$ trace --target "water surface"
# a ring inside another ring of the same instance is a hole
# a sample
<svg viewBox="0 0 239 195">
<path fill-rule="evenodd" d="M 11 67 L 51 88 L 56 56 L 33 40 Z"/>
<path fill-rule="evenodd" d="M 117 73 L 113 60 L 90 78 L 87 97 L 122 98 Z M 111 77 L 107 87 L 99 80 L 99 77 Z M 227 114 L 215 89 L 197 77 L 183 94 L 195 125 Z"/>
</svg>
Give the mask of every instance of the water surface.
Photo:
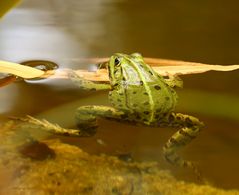
<svg viewBox="0 0 239 195">
<path fill-rule="evenodd" d="M 47 59 L 58 62 L 61 68 L 78 68 L 87 67 L 87 64 L 77 63 L 75 59 L 86 57 L 102 57 L 109 56 L 116 52 L 131 53 L 137 51 L 148 57 L 156 57 L 217 64 L 239 64 L 239 41 L 238 36 L 239 8 L 237 0 L 226 2 L 221 0 L 206 2 L 185 0 L 181 1 L 151 1 L 101 0 L 61 1 L 51 0 L 33 1 L 25 0 L 21 5 L 6 16 L 0 25 L 0 59 L 19 62 L 23 60 L 36 59 Z M 239 97 L 239 90 L 237 84 L 239 82 L 238 71 L 233 72 L 211 72 L 203 74 L 182 76 L 185 82 L 185 88 L 179 92 L 180 98 L 178 111 L 196 116 L 205 122 L 206 126 L 199 137 L 181 152 L 186 159 L 191 159 L 197 162 L 208 180 L 219 187 L 228 188 L 239 188 L 239 164 L 239 135 L 238 130 L 239 122 L 237 117 L 230 117 L 239 115 L 238 107 L 234 104 Z M 8 115 L 21 116 L 28 114 L 46 118 L 67 127 L 74 124 L 74 111 L 79 105 L 94 104 L 103 104 L 108 105 L 106 93 L 93 94 L 80 91 L 69 81 L 64 80 L 49 80 L 33 83 L 18 83 L 2 88 L 0 98 L 0 120 L 4 121 Z M 101 120 L 98 134 L 91 138 L 61 138 L 66 142 L 78 145 L 90 153 L 104 153 L 116 155 L 122 153 L 131 154 L 135 160 L 159 160 L 165 168 L 171 169 L 179 179 L 191 180 L 193 176 L 190 172 L 183 169 L 173 168 L 163 161 L 161 153 L 161 147 L 174 131 L 170 129 L 159 129 L 145 128 Z M 212 98 L 225 97 L 216 101 Z M 212 112 L 213 105 L 217 112 Z M 98 144 L 101 139 L 105 144 Z"/>
</svg>

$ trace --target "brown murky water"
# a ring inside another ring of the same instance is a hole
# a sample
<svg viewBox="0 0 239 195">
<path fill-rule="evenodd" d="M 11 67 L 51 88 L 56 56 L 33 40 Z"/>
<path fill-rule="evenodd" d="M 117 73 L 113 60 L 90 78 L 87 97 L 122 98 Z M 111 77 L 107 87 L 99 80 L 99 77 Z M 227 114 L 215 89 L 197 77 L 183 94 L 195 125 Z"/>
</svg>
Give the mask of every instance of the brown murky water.
<svg viewBox="0 0 239 195">
<path fill-rule="evenodd" d="M 239 64 L 239 41 L 238 37 L 239 31 L 238 1 L 211 1 L 206 2 L 185 0 L 181 1 L 149 1 L 103 0 L 60 1 L 52 0 L 35 1 L 25 0 L 21 5 L 6 16 L 0 25 L 0 59 L 5 60 L 18 61 L 33 59 L 48 59 L 58 62 L 61 68 L 69 67 L 73 68 L 86 67 L 86 64 L 76 63 L 76 59 L 83 57 L 98 57 L 109 56 L 115 52 L 122 52 L 129 53 L 137 51 L 148 57 L 156 57 L 219 64 Z M 205 122 L 206 126 L 199 137 L 181 152 L 184 157 L 198 162 L 201 170 L 209 181 L 217 186 L 225 188 L 239 188 L 239 104 L 238 71 L 233 72 L 212 72 L 203 74 L 183 76 L 185 88 L 179 91 L 180 99 L 178 111 L 196 116 Z M 42 117 L 66 127 L 74 125 L 74 111 L 79 105 L 94 104 L 108 104 L 106 93 L 91 94 L 80 91 L 69 81 L 63 80 L 46 80 L 46 81 L 27 83 L 18 83 L 1 88 L 0 103 L 0 120 L 4 121 L 8 115 L 21 116 L 28 114 L 33 116 Z M 171 169 L 178 178 L 188 180 L 192 178 L 191 173 L 184 170 L 173 168 L 163 161 L 161 153 L 161 147 L 174 131 L 169 129 L 142 128 L 119 123 L 101 120 L 98 133 L 93 138 L 61 138 L 66 142 L 78 145 L 90 153 L 125 154 L 131 154 L 135 160 L 160 160 L 166 168 Z"/>
</svg>

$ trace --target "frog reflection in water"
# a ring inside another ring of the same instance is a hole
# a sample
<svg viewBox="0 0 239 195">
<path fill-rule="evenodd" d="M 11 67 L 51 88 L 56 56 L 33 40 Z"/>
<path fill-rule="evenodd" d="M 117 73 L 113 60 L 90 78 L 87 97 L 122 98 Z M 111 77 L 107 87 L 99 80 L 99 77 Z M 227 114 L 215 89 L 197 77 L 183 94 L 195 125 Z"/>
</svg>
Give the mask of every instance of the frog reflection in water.
<svg viewBox="0 0 239 195">
<path fill-rule="evenodd" d="M 174 127 L 179 129 L 167 142 L 163 148 L 163 153 L 167 161 L 173 164 L 185 167 L 196 169 L 193 163 L 182 159 L 177 153 L 178 149 L 187 144 L 198 135 L 200 128 L 204 125 L 196 118 L 191 116 L 173 112 L 177 103 L 178 97 L 173 87 L 182 87 L 182 82 L 178 77 L 170 75 L 168 79 L 165 79 L 157 73 L 148 65 L 144 62 L 143 58 L 140 54 L 136 53 L 129 55 L 119 53 L 115 53 L 110 59 L 107 66 L 109 75 L 110 84 L 104 84 L 86 80 L 83 79 L 74 73 L 70 73 L 70 78 L 81 88 L 87 90 L 110 90 L 109 95 L 109 100 L 113 107 L 103 106 L 82 106 L 77 109 L 76 116 L 79 129 L 83 131 L 91 130 L 97 127 L 96 119 L 99 117 L 108 119 L 112 119 L 120 121 L 125 121 L 155 127 Z"/>
</svg>

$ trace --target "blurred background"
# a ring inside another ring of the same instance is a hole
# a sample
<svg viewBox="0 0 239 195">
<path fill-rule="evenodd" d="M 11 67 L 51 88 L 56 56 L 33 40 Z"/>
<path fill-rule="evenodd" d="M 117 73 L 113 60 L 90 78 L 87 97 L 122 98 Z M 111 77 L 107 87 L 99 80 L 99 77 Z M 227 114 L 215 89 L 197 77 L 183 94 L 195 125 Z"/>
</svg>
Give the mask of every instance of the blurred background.
<svg viewBox="0 0 239 195">
<path fill-rule="evenodd" d="M 138 0 L 78 0 L 43 0 L 39 1 L 23 0 L 21 4 L 6 15 L 0 24 L 0 59 L 17 62 L 34 59 L 45 59 L 57 62 L 61 68 L 70 68 L 77 69 L 88 66 L 80 62 L 80 58 L 93 57 L 107 57 L 116 52 L 128 53 L 139 52 L 146 57 L 163 58 L 199 62 L 213 64 L 239 64 L 239 3 L 235 0 L 225 1 L 221 0 L 213 1 L 179 0 L 168 1 Z M 200 136 L 181 153 L 184 157 L 198 162 L 201 170 L 211 183 L 217 186 L 225 188 L 239 188 L 239 131 L 239 71 L 231 72 L 210 72 L 202 74 L 182 76 L 185 85 L 184 89 L 179 91 L 180 100 L 177 111 L 193 115 L 205 122 L 206 126 Z M 88 104 L 103 104 L 108 105 L 107 93 L 100 93 L 95 95 L 78 90 L 70 81 L 54 80 L 25 83 L 21 82 L 1 88 L 0 103 L 0 120 L 5 121 L 8 115 L 23 116 L 27 114 L 47 119 L 66 127 L 72 126 L 74 122 L 74 111 L 78 106 Z M 90 153 L 105 153 L 115 155 L 123 153 L 130 154 L 134 160 L 158 160 L 164 164 L 161 155 L 161 147 L 175 130 L 165 129 L 140 128 L 115 122 L 103 121 L 100 125 L 99 132 L 92 138 L 61 138 L 66 142 L 78 145 Z M 178 178 L 187 180 L 191 178 L 186 171 L 169 166 L 165 163 L 165 167 L 171 170 Z M 100 145 L 99 139 L 105 143 Z"/>
</svg>

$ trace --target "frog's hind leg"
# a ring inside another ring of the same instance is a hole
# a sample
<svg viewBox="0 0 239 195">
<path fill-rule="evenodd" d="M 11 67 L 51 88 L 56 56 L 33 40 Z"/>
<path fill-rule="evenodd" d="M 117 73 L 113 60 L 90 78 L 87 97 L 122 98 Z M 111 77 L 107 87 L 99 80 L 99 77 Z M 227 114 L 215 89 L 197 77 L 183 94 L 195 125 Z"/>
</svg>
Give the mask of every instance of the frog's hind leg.
<svg viewBox="0 0 239 195">
<path fill-rule="evenodd" d="M 117 110 L 111 107 L 105 106 L 82 106 L 77 109 L 76 114 L 77 125 L 79 129 L 67 129 L 63 128 L 56 124 L 51 123 L 48 121 L 44 119 L 39 119 L 29 116 L 23 118 L 15 117 L 11 117 L 11 119 L 20 121 L 32 124 L 36 127 L 41 128 L 44 130 L 55 134 L 69 136 L 90 136 L 95 133 L 95 132 L 97 125 L 97 118 L 99 117 L 109 119 L 123 120 L 125 119 L 127 115 L 123 112 Z"/>
<path fill-rule="evenodd" d="M 197 168 L 195 164 L 189 161 L 187 161 L 181 158 L 177 153 L 178 150 L 189 143 L 195 138 L 196 138 L 199 133 L 200 129 L 204 126 L 204 124 L 194 117 L 178 113 L 173 113 L 169 115 L 168 120 L 169 125 L 173 127 L 180 127 L 182 128 L 172 135 L 172 136 L 167 142 L 163 148 L 163 152 L 166 159 L 168 161 L 171 163 L 179 166 L 192 168 L 200 180 L 200 173 Z"/>
<path fill-rule="evenodd" d="M 115 109 L 115 108 L 110 107 L 106 106 L 102 106 L 90 105 L 88 106 L 82 106 L 77 109 L 76 114 L 76 119 L 78 128 L 83 131 L 87 132 L 90 134 L 96 133 L 95 132 L 96 127 L 97 129 L 97 118 L 115 119 L 120 120 L 124 118 L 124 113 Z"/>
</svg>

